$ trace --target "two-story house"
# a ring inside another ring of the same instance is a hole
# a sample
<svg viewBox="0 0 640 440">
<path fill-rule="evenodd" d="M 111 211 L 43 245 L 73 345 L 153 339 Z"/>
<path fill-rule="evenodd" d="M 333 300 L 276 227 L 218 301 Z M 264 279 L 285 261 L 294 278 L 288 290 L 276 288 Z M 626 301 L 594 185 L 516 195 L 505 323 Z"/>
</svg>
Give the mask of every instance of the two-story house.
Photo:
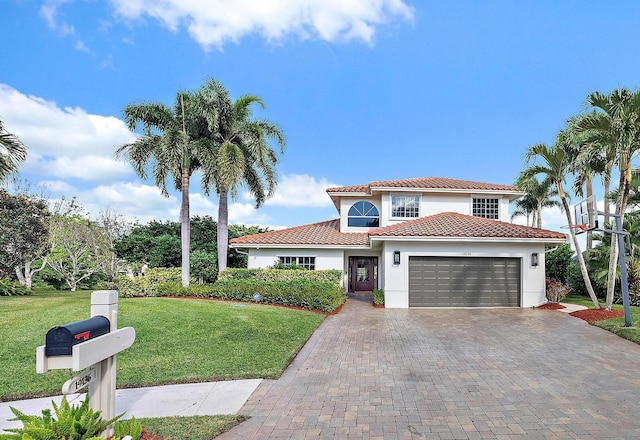
<svg viewBox="0 0 640 440">
<path fill-rule="evenodd" d="M 545 303 L 545 245 L 566 243 L 566 235 L 557 232 L 509 223 L 509 203 L 524 194 L 512 186 L 442 178 L 416 178 L 373 182 L 369 184 L 326 189 L 340 215 L 338 219 L 233 239 L 230 247 L 248 251 L 248 268 L 265 268 L 277 262 L 295 263 L 308 269 L 337 269 L 343 272 L 343 287 L 350 292 L 367 292 L 376 289 L 384 289 L 386 307 L 395 308 L 420 307 L 531 307 Z"/>
</svg>

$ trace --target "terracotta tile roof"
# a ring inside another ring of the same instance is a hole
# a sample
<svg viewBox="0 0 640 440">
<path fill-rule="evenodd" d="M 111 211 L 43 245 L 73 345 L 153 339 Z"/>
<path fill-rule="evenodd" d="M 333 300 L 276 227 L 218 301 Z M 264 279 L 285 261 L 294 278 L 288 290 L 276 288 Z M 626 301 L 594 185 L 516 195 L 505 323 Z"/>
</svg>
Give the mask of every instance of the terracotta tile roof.
<svg viewBox="0 0 640 440">
<path fill-rule="evenodd" d="M 495 238 L 518 239 L 541 239 L 566 240 L 566 235 L 558 232 L 509 223 L 450 212 L 446 212 L 369 231 L 369 237 L 414 237 L 469 238 Z"/>
<path fill-rule="evenodd" d="M 404 188 L 427 189 L 467 190 L 511 191 L 518 192 L 520 191 L 513 185 L 494 184 L 456 179 L 433 177 L 427 177 L 425 178 L 414 178 L 397 180 L 381 181 L 375 181 L 365 185 L 360 185 L 330 188 L 326 190 L 329 193 L 338 193 L 361 192 L 370 193 L 373 188 Z"/>
<path fill-rule="evenodd" d="M 333 220 L 269 232 L 232 239 L 230 244 L 243 245 L 241 244 L 254 245 L 311 245 L 342 246 L 368 246 L 369 242 L 368 237 L 366 232 L 358 233 L 344 233 L 340 232 L 340 219 Z"/>
</svg>

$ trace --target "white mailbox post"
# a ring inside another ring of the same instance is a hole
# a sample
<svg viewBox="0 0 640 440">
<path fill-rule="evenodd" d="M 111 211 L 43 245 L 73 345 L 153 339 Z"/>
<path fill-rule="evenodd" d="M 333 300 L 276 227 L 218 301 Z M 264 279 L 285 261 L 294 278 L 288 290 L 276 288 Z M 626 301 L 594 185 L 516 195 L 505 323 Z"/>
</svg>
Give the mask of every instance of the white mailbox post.
<svg viewBox="0 0 640 440">
<path fill-rule="evenodd" d="M 117 353 L 131 346 L 135 339 L 135 329 L 131 327 L 117 329 L 118 297 L 117 291 L 93 291 L 91 297 L 91 317 L 102 316 L 108 318 L 110 325 L 110 332 L 92 339 L 87 334 L 84 342 L 78 343 L 71 348 L 71 355 L 59 356 L 47 356 L 44 344 L 36 349 L 36 373 L 44 373 L 50 370 L 59 369 L 70 369 L 74 371 L 88 370 L 68 380 L 62 387 L 62 394 L 69 394 L 76 393 L 88 385 L 89 406 L 93 409 L 101 411 L 103 419 L 108 420 L 115 416 L 116 364 Z M 112 426 L 106 432 L 107 437 L 112 436 Z"/>
</svg>

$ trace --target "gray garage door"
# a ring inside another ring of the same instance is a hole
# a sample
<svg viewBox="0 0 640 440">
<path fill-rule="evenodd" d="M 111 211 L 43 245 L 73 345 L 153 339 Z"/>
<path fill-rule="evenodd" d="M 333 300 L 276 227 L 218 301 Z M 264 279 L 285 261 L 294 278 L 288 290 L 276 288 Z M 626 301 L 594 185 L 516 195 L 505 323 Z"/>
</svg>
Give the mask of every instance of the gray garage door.
<svg viewBox="0 0 640 440">
<path fill-rule="evenodd" d="M 409 307 L 476 307 L 509 306 L 516 307 L 520 305 L 520 259 L 512 258 L 435 257 L 409 257 Z"/>
</svg>

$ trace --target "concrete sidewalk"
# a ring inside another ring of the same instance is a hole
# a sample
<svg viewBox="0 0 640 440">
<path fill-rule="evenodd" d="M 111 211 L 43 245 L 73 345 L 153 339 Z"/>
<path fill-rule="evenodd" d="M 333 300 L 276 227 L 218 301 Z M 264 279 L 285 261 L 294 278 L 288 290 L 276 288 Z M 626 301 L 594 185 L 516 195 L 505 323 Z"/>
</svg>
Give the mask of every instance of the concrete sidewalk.
<svg viewBox="0 0 640 440">
<path fill-rule="evenodd" d="M 116 415 L 126 411 L 125 419 L 133 416 L 137 418 L 150 417 L 183 416 L 229 414 L 236 414 L 262 381 L 261 379 L 242 380 L 183 384 L 143 388 L 125 389 L 116 390 Z M 0 433 L 6 428 L 18 428 L 23 425 L 20 421 L 7 421 L 14 417 L 9 406 L 15 407 L 26 414 L 40 416 L 43 409 L 50 408 L 52 399 L 59 404 L 63 396 L 49 397 L 0 403 Z M 73 404 L 80 404 L 84 398 L 85 394 L 73 394 L 68 396 L 68 400 Z"/>
</svg>

